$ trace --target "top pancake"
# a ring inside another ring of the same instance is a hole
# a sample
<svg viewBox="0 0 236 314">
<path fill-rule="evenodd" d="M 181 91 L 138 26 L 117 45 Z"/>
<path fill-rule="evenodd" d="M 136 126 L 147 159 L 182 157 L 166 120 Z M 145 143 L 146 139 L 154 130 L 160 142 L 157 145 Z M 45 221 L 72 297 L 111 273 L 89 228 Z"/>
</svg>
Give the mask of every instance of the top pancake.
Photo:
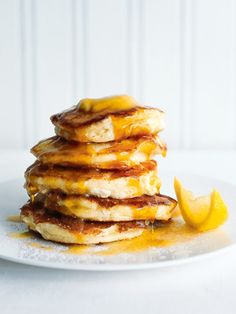
<svg viewBox="0 0 236 314">
<path fill-rule="evenodd" d="M 56 114 L 51 117 L 51 121 L 55 126 L 55 130 L 56 134 L 68 140 L 73 140 L 79 142 L 106 142 L 123 139 L 135 136 L 141 136 L 155 134 L 162 130 L 164 127 L 164 112 L 155 108 L 136 106 L 129 108 L 126 110 L 113 110 L 109 107 L 97 112 L 85 112 L 80 110 L 80 106 L 78 105 L 66 111 Z"/>
</svg>

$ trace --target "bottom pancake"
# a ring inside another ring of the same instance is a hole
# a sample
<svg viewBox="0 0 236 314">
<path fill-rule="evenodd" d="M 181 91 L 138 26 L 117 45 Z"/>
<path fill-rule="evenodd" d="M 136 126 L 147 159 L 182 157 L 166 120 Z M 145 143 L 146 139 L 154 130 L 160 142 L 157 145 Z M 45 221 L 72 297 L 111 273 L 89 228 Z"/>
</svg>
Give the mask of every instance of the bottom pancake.
<svg viewBox="0 0 236 314">
<path fill-rule="evenodd" d="M 56 212 L 50 212 L 46 210 L 39 205 L 28 202 L 21 209 L 21 217 L 30 229 L 39 233 L 44 239 L 60 243 L 75 244 L 94 244 L 110 242 L 127 239 L 130 239 L 141 235 L 146 226 L 145 221 L 119 222 L 92 222 L 84 221 L 80 219 L 66 216 Z"/>
<path fill-rule="evenodd" d="M 105 198 L 105 199 L 97 197 L 80 195 L 69 195 L 63 194 L 57 191 L 44 194 L 39 193 L 36 197 L 36 201 L 42 203 L 44 208 L 59 212 L 65 215 L 88 220 L 101 221 L 122 221 L 145 220 L 167 220 L 171 218 L 173 210 L 176 206 L 176 202 L 173 198 L 159 194 L 152 195 L 154 196 L 145 195 L 138 197 L 127 199 L 121 199 Z"/>
</svg>

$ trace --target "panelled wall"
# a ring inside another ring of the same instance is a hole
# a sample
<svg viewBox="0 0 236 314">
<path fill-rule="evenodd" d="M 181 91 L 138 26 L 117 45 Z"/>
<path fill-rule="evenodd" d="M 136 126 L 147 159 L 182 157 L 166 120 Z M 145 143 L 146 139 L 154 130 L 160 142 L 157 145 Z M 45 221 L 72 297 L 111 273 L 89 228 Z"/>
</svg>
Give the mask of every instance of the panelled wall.
<svg viewBox="0 0 236 314">
<path fill-rule="evenodd" d="M 236 149 L 236 0 L 0 0 L 0 148 L 20 148 L 29 147 L 39 139 L 53 134 L 53 128 L 49 120 L 50 115 L 75 104 L 81 97 L 96 97 L 113 94 L 130 93 L 144 104 L 162 107 L 166 111 L 167 128 L 163 135 L 171 149 Z"/>
</svg>

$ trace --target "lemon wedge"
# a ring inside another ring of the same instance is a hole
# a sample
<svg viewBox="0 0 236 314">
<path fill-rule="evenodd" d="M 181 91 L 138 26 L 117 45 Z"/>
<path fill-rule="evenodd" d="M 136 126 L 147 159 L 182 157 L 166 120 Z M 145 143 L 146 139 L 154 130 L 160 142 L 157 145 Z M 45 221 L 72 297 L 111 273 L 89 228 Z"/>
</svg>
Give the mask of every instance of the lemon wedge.
<svg viewBox="0 0 236 314">
<path fill-rule="evenodd" d="M 206 196 L 195 197 L 191 192 L 185 189 L 179 180 L 176 177 L 174 181 L 174 186 L 176 195 L 178 202 L 179 207 L 184 220 L 191 227 L 200 231 L 205 231 L 217 228 L 225 222 L 228 216 L 227 206 L 224 202 L 219 192 L 213 190 L 211 194 Z"/>
</svg>

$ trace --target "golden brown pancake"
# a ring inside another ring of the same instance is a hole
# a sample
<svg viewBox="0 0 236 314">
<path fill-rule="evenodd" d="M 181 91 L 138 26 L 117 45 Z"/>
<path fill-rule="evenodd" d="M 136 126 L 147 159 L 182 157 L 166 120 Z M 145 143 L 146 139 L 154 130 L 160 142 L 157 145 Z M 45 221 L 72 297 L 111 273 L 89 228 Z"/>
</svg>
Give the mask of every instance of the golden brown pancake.
<svg viewBox="0 0 236 314">
<path fill-rule="evenodd" d="M 55 212 L 50 212 L 44 209 L 40 205 L 29 202 L 21 208 L 21 217 L 30 229 L 39 233 L 44 239 L 62 243 L 81 244 L 93 244 L 109 242 L 126 239 L 129 239 L 141 235 L 146 226 L 145 221 L 119 222 L 89 222 L 76 218 L 65 216 Z"/>
<path fill-rule="evenodd" d="M 157 194 L 152 196 L 144 195 L 138 197 L 126 199 L 100 198 L 91 196 L 68 195 L 55 191 L 44 194 L 38 194 L 35 199 L 35 201 L 43 204 L 43 207 L 53 211 L 58 211 L 65 215 L 88 220 L 101 221 L 121 221 L 144 220 L 169 220 L 176 205 L 176 201 L 168 196 Z"/>
<path fill-rule="evenodd" d="M 80 142 L 106 142 L 123 139 L 136 136 L 141 136 L 155 134 L 162 130 L 164 127 L 164 112 L 155 108 L 137 106 L 126 110 L 114 111 L 108 108 L 107 110 L 95 112 L 88 112 L 80 111 L 79 105 L 77 105 L 68 110 L 59 113 L 52 116 L 51 120 L 55 127 L 56 134 L 68 140 L 72 140 Z"/>
<path fill-rule="evenodd" d="M 30 196 L 34 195 L 38 192 L 46 193 L 51 190 L 59 190 L 67 194 L 86 194 L 104 198 L 109 197 L 121 199 L 135 197 L 143 195 L 143 194 L 152 195 L 159 193 L 160 184 L 160 180 L 157 176 L 157 169 L 155 161 L 149 161 L 140 164 L 137 166 L 127 170 L 107 170 L 93 169 L 73 168 L 58 166 L 50 166 L 41 164 L 37 161 L 27 169 L 25 174 L 26 182 L 26 188 Z"/>
<path fill-rule="evenodd" d="M 98 143 L 87 143 L 69 142 L 57 136 L 55 136 L 42 141 L 41 141 L 30 150 L 42 164 L 52 164 L 68 166 L 73 166 L 88 167 L 104 169 L 113 169 L 130 168 L 142 162 L 150 160 L 154 154 L 160 154 L 165 155 L 166 151 L 166 145 L 156 136 L 148 136 L 137 138 L 131 138 L 116 142 Z"/>
</svg>

